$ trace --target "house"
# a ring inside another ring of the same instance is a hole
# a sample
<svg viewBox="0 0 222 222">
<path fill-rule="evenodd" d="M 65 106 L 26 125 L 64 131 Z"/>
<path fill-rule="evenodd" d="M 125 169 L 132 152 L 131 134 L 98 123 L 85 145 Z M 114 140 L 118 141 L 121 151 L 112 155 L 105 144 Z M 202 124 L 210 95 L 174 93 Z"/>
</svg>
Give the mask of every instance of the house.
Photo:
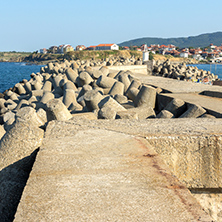
<svg viewBox="0 0 222 222">
<path fill-rule="evenodd" d="M 129 47 L 125 46 L 121 47 L 124 49 L 122 50 L 129 50 Z"/>
<path fill-rule="evenodd" d="M 194 54 L 192 57 L 197 60 L 199 61 L 204 59 L 203 58 L 200 54 Z"/>
<path fill-rule="evenodd" d="M 87 48 L 83 45 L 77 45 L 75 50 L 77 51 L 81 51 L 86 49 Z"/>
<path fill-rule="evenodd" d="M 189 56 L 189 50 L 190 49 L 186 48 L 182 50 L 180 54 L 180 57 L 184 58 L 188 58 Z"/>
<path fill-rule="evenodd" d="M 211 43 L 210 46 L 211 49 L 215 49 L 217 47 Z"/>
<path fill-rule="evenodd" d="M 171 44 L 169 45 L 168 46 L 168 51 L 171 51 L 176 50 L 176 46 Z"/>
<path fill-rule="evenodd" d="M 96 46 L 96 50 L 119 50 L 119 46 L 116 44 L 100 44 Z"/>
<path fill-rule="evenodd" d="M 48 51 L 51 53 L 53 53 L 53 54 L 57 53 L 58 47 L 56 46 L 51 46 Z"/>
<path fill-rule="evenodd" d="M 63 49 L 65 45 L 63 44 L 64 45 L 59 45 L 58 50 L 57 48 L 57 53 L 61 54 L 65 53 L 63 51 Z"/>
<path fill-rule="evenodd" d="M 65 55 L 66 53 L 74 51 L 74 48 L 70 45 L 66 44 L 68 45 L 63 46 L 63 51 Z"/>
<path fill-rule="evenodd" d="M 87 50 L 96 50 L 96 46 L 90 46 L 85 49 Z"/>
<path fill-rule="evenodd" d="M 41 49 L 38 51 L 43 54 L 46 54 L 47 53 L 47 49 L 45 48 Z"/>
</svg>

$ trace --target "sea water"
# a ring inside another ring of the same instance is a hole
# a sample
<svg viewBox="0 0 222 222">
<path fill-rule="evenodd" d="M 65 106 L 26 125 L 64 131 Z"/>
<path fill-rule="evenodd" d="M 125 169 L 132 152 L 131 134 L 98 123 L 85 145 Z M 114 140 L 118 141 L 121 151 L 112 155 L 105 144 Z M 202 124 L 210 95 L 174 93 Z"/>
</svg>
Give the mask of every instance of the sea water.
<svg viewBox="0 0 222 222">
<path fill-rule="evenodd" d="M 212 71 L 210 72 L 214 74 L 219 76 L 217 77 L 222 80 L 222 64 L 196 64 L 194 65 L 189 65 L 187 66 L 192 66 L 196 67 L 195 66 L 199 69 L 205 70 L 208 71 Z"/>
<path fill-rule="evenodd" d="M 33 73 L 35 73 L 39 72 L 42 65 L 27 65 L 24 63 L 14 63 L 0 62 L 0 91 L 1 93 L 13 86 L 17 83 L 25 79 L 29 80 L 31 77 L 29 76 Z"/>
</svg>

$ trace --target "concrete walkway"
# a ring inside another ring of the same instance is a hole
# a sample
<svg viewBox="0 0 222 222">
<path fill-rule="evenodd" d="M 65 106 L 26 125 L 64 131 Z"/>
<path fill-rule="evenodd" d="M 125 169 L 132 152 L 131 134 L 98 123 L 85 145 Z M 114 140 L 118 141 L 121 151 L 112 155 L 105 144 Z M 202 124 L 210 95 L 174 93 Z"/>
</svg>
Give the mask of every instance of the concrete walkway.
<svg viewBox="0 0 222 222">
<path fill-rule="evenodd" d="M 154 222 L 173 221 L 212 221 L 210 217 L 203 211 L 198 202 L 194 199 L 190 193 L 171 173 L 159 156 L 147 142 L 146 140 L 139 137 L 103 129 L 90 129 L 86 127 L 77 126 L 73 122 L 61 123 L 52 121 L 47 128 L 46 135 L 44 142 L 38 154 L 32 171 L 22 196 L 14 221 L 18 222 L 25 221 L 39 221 L 43 222 L 50 221 L 140 221 L 156 221 Z"/>
<path fill-rule="evenodd" d="M 134 73 L 134 76 L 138 78 L 142 83 L 147 84 L 164 89 L 172 93 L 199 93 L 205 91 L 209 91 L 222 92 L 222 87 L 220 86 L 211 85 L 207 85 L 199 83 L 195 83 L 178 80 L 156 76 L 152 76 L 136 73 Z"/>
</svg>

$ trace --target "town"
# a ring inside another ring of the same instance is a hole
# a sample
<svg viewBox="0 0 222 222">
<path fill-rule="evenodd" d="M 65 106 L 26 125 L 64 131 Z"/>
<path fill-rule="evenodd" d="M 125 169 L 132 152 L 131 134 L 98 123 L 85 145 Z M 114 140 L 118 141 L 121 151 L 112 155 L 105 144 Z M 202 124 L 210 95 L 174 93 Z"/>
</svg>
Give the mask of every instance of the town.
<svg viewBox="0 0 222 222">
<path fill-rule="evenodd" d="M 117 46 L 119 45 L 112 43 L 114 44 L 100 44 L 95 46 L 91 46 L 87 47 L 83 45 L 77 45 L 74 50 L 74 48 L 70 44 L 66 44 L 57 46 L 52 46 L 48 49 L 44 48 L 39 50 L 39 52 L 44 54 L 48 53 L 57 54 L 66 54 L 70 52 L 76 51 L 91 50 L 127 50 L 144 51 L 146 50 L 154 54 L 171 55 L 175 57 L 189 58 L 193 58 L 199 61 L 204 60 L 208 60 L 212 62 L 218 62 L 218 63 L 222 62 L 222 43 L 221 46 L 217 46 L 213 44 L 211 44 L 208 46 L 203 48 L 197 47 L 199 48 L 188 47 L 190 48 L 180 48 L 176 46 L 171 44 L 169 45 L 165 45 L 153 44 L 148 47 L 144 44 L 140 46 Z"/>
</svg>

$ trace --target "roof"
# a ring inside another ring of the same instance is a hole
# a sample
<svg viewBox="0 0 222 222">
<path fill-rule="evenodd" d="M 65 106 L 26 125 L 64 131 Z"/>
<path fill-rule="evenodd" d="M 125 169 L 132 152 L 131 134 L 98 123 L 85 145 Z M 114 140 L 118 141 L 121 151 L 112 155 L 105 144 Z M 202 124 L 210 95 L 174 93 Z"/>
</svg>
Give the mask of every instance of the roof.
<svg viewBox="0 0 222 222">
<path fill-rule="evenodd" d="M 102 47 L 115 45 L 113 44 L 100 44 L 98 45 L 96 46 L 98 47 Z"/>
<path fill-rule="evenodd" d="M 90 47 L 86 47 L 89 48 L 95 48 L 97 46 L 88 46 Z"/>
</svg>

